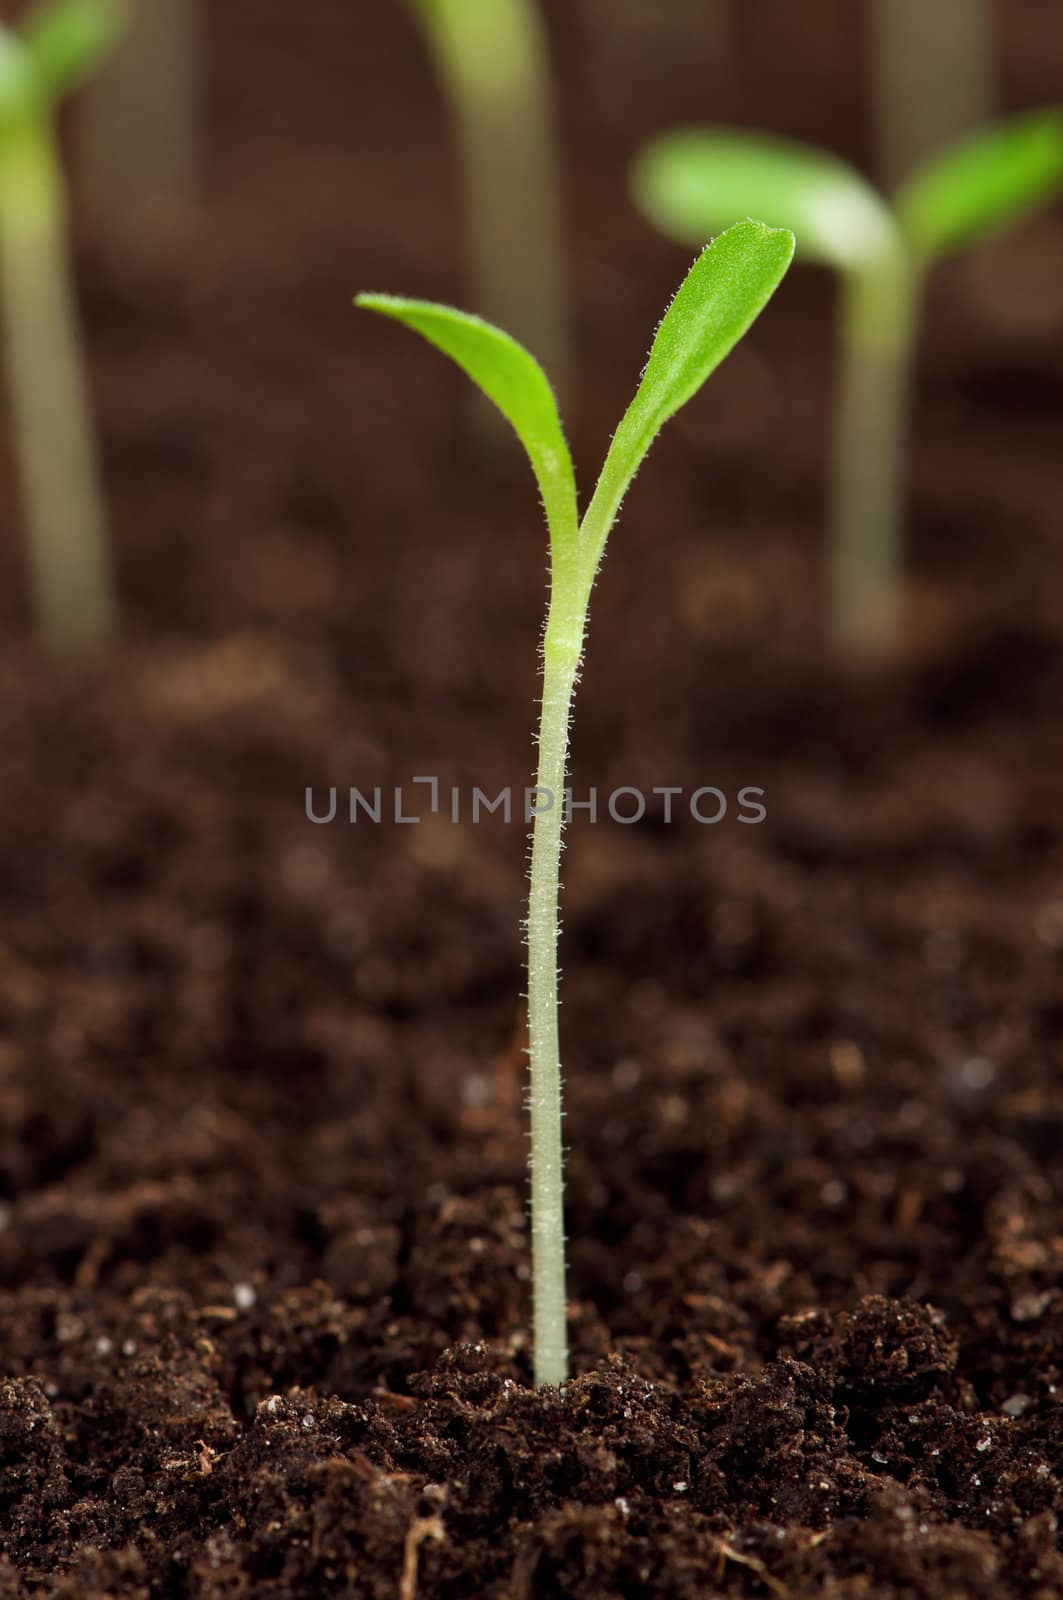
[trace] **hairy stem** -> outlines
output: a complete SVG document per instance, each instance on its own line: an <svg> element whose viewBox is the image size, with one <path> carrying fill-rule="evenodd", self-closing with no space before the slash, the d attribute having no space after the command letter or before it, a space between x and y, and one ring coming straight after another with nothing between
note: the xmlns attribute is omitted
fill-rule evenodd
<svg viewBox="0 0 1063 1600"><path fill-rule="evenodd" d="M567 1376L567 1345L563 1192L562 1089L558 1019L559 875L563 838L563 813L571 705L581 654L587 607L587 591L572 581L569 570L555 568L550 610L544 642L543 691L539 733L538 792L533 825L528 923L528 1003L530 1058L531 1196L534 1376L536 1385L563 1385Z"/></svg>
<svg viewBox="0 0 1063 1600"><path fill-rule="evenodd" d="M835 643L849 656L871 658L892 650L897 640L907 475L906 464L921 275L899 238L880 259L847 275L843 285L840 393L837 408L832 525L832 626Z"/></svg>
<svg viewBox="0 0 1063 1600"><path fill-rule="evenodd" d="M0 152L0 295L15 451L21 484L36 616L46 641L59 651L99 644L112 634L116 611L86 383L81 358L67 237L62 175L53 133L46 121L30 120L7 134Z"/></svg>

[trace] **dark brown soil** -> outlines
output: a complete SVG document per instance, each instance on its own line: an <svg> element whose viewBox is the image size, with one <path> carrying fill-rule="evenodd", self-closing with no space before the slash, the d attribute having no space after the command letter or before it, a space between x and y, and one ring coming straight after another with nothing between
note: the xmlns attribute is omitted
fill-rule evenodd
<svg viewBox="0 0 1063 1600"><path fill-rule="evenodd" d="M105 661L72 671L46 662L25 634L15 501L4 494L0 567L0 1596L354 1596L390 1600L769 1596L928 1600L1063 1596L1063 989L1063 577L1057 469L1063 389L1063 217L944 275L934 294L914 456L908 653L874 678L844 673L819 646L822 456L831 370L829 284L797 273L752 340L659 447L634 492L600 587L575 733L577 785L763 786L765 825L573 824L566 866L565 1008L574 1380L563 1399L530 1390L520 936L524 841L518 826L312 827L304 786L391 785L428 771L464 788L528 782L544 551L534 494L515 451L490 462L464 432L461 384L411 340L351 315L351 290L376 285L461 298L460 237L441 115L402 9L341 4L235 0L213 12L212 178L207 216L160 238L82 220L86 304L128 617L126 641ZM628 213L622 163L643 132L702 115L755 119L866 156L852 0L744 8L729 75L715 74L681 27L657 61L633 35L596 73L580 6L555 4L576 286L577 387L567 404L580 466L592 471L683 261ZM1057 96L1061 20L1036 0L1008 0L1004 89L1015 106Z"/></svg>

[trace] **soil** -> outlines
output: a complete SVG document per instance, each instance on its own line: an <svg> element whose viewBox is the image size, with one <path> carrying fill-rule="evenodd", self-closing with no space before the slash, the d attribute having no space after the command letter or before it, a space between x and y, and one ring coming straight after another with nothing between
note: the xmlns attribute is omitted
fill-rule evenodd
<svg viewBox="0 0 1063 1600"><path fill-rule="evenodd" d="M1063 216L943 273L932 298L914 451L907 650L873 674L843 669L820 643L822 462L831 380L830 284L797 272L748 344L658 447L632 495L599 588L575 731L575 786L763 787L764 825L574 822L566 862L565 1003L572 1380L564 1396L530 1389L520 924L525 843L520 826L310 824L304 787L396 785L424 772L467 789L529 782L544 549L535 496L516 450L469 434L461 382L399 331L355 320L348 301L359 285L463 298L460 226L440 108L401 7L367 7L356 32L342 1L235 0L212 11L211 189L199 218L79 216L85 306L126 611L125 638L102 661L50 663L28 636L13 493L5 489L0 565L0 1597L351 1596L388 1600L787 1596L926 1600L1063 1596L1063 998L1063 560L1058 512ZM579 466L593 470L683 262L629 214L624 161L644 132L711 114L773 125L867 159L858 37L849 0L742 10L726 73L702 56L679 7L663 6L653 54L636 28L597 61L589 4L549 7L559 58L575 299L576 383L566 402ZM1034 0L1007 6L1003 97L1017 107L1057 96L1062 19Z"/></svg>

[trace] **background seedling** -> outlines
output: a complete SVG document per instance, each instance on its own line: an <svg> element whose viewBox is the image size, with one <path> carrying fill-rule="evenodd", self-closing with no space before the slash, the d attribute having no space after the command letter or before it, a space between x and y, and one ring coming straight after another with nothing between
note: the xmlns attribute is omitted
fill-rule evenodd
<svg viewBox="0 0 1063 1600"><path fill-rule="evenodd" d="M204 55L203 38L205 22L201 0L131 0L129 25L122 42L85 96L77 132L77 166L95 205L107 212L113 227L140 228L146 207L158 212L194 206L201 192Z"/></svg>
<svg viewBox="0 0 1063 1600"><path fill-rule="evenodd" d="M58 101L96 68L119 37L123 8L110 0L57 0L31 11L18 31L0 25L0 300L15 452L19 470L37 620L45 639L58 650L100 643L112 632L115 608L104 517L72 289L63 177L52 120Z"/></svg>
<svg viewBox="0 0 1063 1600"><path fill-rule="evenodd" d="M623 129L631 103L651 94L662 81L672 81L677 69L697 73L709 96L724 82L732 53L738 0L622 0L575 0L581 16L587 77L593 94L595 119Z"/></svg>
<svg viewBox="0 0 1063 1600"><path fill-rule="evenodd" d="M873 97L879 178L889 193L926 158L975 129L990 125L995 111L996 63L995 0L874 0L871 8Z"/></svg>
<svg viewBox="0 0 1063 1600"><path fill-rule="evenodd" d="M568 364L558 178L547 42L536 0L409 0L421 24L453 114L459 138L466 192L474 303L479 313L507 328L538 352L555 382L562 383Z"/></svg>
<svg viewBox="0 0 1063 1600"><path fill-rule="evenodd" d="M580 521L572 463L552 391L540 365L509 335L474 317L439 305L378 295L360 295L357 304L404 323L448 355L498 407L526 448L542 496L550 538L550 597L543 642L543 684L537 781L541 799L534 817L528 922L528 1002L530 1049L531 1193L534 1300L534 1366L537 1385L564 1383L567 1371L560 1060L558 1032L558 899L570 709L582 653L591 588L626 491L664 423L688 402L753 323L788 270L794 248L793 235L748 220L729 230L701 253L660 324L640 387L616 431L590 504Z"/></svg>
<svg viewBox="0 0 1063 1600"><path fill-rule="evenodd" d="M1052 108L1025 114L964 140L923 165L899 190L892 206L856 171L826 152L783 140L736 131L690 130L666 134L643 148L633 169L633 194L643 213L668 236L685 243L752 211L796 229L803 259L833 266L841 275L841 362L833 472L831 628L836 643L849 654L873 656L893 646L897 633L902 511L913 370L926 275L942 257L1018 222L1063 188L1063 110Z"/></svg>

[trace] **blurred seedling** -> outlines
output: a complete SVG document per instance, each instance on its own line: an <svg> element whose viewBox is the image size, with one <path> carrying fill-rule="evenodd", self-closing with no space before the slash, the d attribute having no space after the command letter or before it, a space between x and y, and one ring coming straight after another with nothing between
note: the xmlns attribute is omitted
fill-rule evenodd
<svg viewBox="0 0 1063 1600"><path fill-rule="evenodd" d="M841 275L839 392L836 407L831 526L831 631L836 645L850 656L876 658L895 646L898 630L903 514L913 381L927 275L943 258L1020 222L1063 190L1063 110L1054 107L1023 114L958 142L920 167L887 202L857 171L827 152L782 139L730 130L694 129L669 133L651 141L636 158L632 178L635 201L645 216L668 236L684 244L751 212L798 232L802 260L831 266Z"/></svg>
<svg viewBox="0 0 1063 1600"><path fill-rule="evenodd" d="M97 645L114 631L115 605L104 511L78 330L68 237L64 180L54 120L60 100L95 71L119 37L125 10L116 0L52 0L31 10L16 30L0 24L0 301L14 451L18 467L36 620L46 642L58 652Z"/></svg>
<svg viewBox="0 0 1063 1600"><path fill-rule="evenodd" d="M537 0L409 0L427 42L457 130L463 170L474 304L479 314L513 331L514 335L538 351L555 384L564 381L568 358L558 176L548 46Z"/></svg>
<svg viewBox="0 0 1063 1600"><path fill-rule="evenodd" d="M879 178L887 192L892 192L923 160L974 130L992 124L996 106L998 0L871 0L870 11L872 92Z"/></svg>
<svg viewBox="0 0 1063 1600"><path fill-rule="evenodd" d="M122 240L143 235L145 221L165 220L195 205L201 191L205 13L203 0L129 0L129 24L120 43L83 98L76 130L76 168L97 210L106 216L109 230Z"/></svg>
<svg viewBox="0 0 1063 1600"><path fill-rule="evenodd" d="M571 8L579 12L582 48L596 121L623 129L632 98L638 98L663 83L673 83L677 69L696 74L710 95L724 80L733 50L739 0L623 0L576 0Z"/></svg>
<svg viewBox="0 0 1063 1600"><path fill-rule="evenodd" d="M701 252L659 327L640 386L615 434L591 500L580 519L572 464L553 393L540 365L508 334L473 316L435 304L380 295L360 295L356 304L405 324L449 356L502 412L526 449L542 496L550 543L550 596L543 640L543 679L527 928L531 1143L531 1198L535 1382L562 1385L567 1372L560 1061L558 1027L558 906L570 711L582 654L591 589L625 494L661 427L693 396L757 318L789 268L795 246L792 234L748 220L728 230Z"/></svg>

